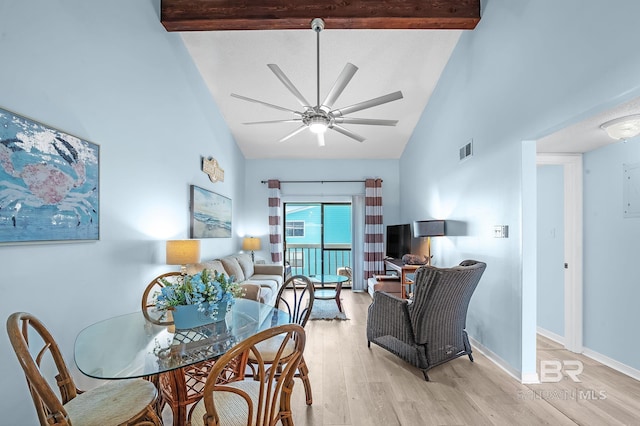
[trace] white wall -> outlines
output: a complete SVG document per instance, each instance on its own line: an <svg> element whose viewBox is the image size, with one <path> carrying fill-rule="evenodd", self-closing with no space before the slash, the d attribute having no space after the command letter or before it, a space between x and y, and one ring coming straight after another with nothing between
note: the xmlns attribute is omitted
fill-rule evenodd
<svg viewBox="0 0 640 426"><path fill-rule="evenodd" d="M176 267L163 265L165 239L187 238L189 226L188 205L190 183L233 198L234 223L239 223L244 206L244 160L177 34L168 34L160 24L159 1L112 0L105 2L29 0L0 1L0 107L31 118L100 145L100 241L87 243L22 245L0 246L0 318L6 319L11 312L23 310L36 314L46 323L60 344L70 367L74 370L73 343L78 332L89 324L113 315L138 310L143 287L158 274ZM0 403L3 425L37 424L37 420L24 378L5 333L0 334ZM203 256L211 257L239 251L239 238L202 240ZM200 169L200 156L215 156L225 170L225 182L213 184ZM73 372L83 385L91 386L78 371Z"/></svg>
<svg viewBox="0 0 640 426"><path fill-rule="evenodd" d="M523 335L523 311L536 300L522 299L522 294L536 294L523 287L526 262L535 262L535 241L523 239L522 205L536 204L524 201L536 196L534 191L522 192L522 141L535 140L548 133L640 94L640 58L632 53L640 33L634 17L640 13L640 3L632 0L597 2L540 0L536 1L490 0L482 3L482 19L475 30L463 33L401 159L400 166L401 196L401 217L407 220L427 216L459 221L465 224L466 234L435 241L445 264L454 264L467 257L487 261L488 267L471 302L467 324L470 335L486 348L513 373L526 375L531 372L531 363L523 364L528 355L522 352L536 336ZM474 143L474 157L464 162L458 163L458 151L470 138ZM492 239L492 226L509 225L509 239ZM407 182L422 182L420 191L409 191ZM525 161L535 162L535 154Z"/></svg>

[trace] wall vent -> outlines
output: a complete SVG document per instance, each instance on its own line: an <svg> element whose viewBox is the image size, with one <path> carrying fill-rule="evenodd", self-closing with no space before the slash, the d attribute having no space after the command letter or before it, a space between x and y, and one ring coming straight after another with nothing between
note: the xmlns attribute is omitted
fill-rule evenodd
<svg viewBox="0 0 640 426"><path fill-rule="evenodd" d="M474 140L470 139L467 144L466 144L459 149L459 160L461 161L467 158L472 156L473 152L472 144Z"/></svg>

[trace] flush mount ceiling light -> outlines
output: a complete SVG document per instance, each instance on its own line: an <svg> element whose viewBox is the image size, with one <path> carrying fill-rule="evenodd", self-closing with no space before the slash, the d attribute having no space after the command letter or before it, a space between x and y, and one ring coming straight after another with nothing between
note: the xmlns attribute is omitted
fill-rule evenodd
<svg viewBox="0 0 640 426"><path fill-rule="evenodd" d="M635 115L632 115L615 119L602 124L600 127L613 139L618 140L624 140L635 137L640 134L640 113Z"/></svg>

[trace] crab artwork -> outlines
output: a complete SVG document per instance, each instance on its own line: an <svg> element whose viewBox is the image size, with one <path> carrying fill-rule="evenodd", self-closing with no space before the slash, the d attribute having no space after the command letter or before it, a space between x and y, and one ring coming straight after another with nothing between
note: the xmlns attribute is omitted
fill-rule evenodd
<svg viewBox="0 0 640 426"><path fill-rule="evenodd" d="M98 146L0 109L0 242L98 239Z"/></svg>

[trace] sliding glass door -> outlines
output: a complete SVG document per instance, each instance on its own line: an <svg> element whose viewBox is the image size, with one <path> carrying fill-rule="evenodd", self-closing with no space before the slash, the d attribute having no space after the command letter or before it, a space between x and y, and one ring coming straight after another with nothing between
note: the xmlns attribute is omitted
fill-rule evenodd
<svg viewBox="0 0 640 426"><path fill-rule="evenodd" d="M293 275L299 274L308 276L317 275L337 275L339 268L351 267L352 253L352 232L351 228L352 218L351 203L285 203L284 207L285 237L285 259L291 266Z"/></svg>

